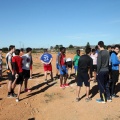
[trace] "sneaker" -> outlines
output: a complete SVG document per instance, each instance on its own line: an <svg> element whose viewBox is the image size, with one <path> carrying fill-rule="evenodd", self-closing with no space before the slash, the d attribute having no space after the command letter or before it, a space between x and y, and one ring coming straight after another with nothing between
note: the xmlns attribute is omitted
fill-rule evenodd
<svg viewBox="0 0 120 120"><path fill-rule="evenodd" d="M16 98L16 102L19 102L19 98Z"/></svg>
<svg viewBox="0 0 120 120"><path fill-rule="evenodd" d="M25 92L31 92L31 90L26 88L24 91Z"/></svg>
<svg viewBox="0 0 120 120"><path fill-rule="evenodd" d="M112 102L112 99L110 98L106 100L108 101L106 102Z"/></svg>
<svg viewBox="0 0 120 120"><path fill-rule="evenodd" d="M92 98L86 98L85 101L88 102L92 100Z"/></svg>
<svg viewBox="0 0 120 120"><path fill-rule="evenodd" d="M65 86L64 85L60 85L60 88L65 88Z"/></svg>
<svg viewBox="0 0 120 120"><path fill-rule="evenodd" d="M28 78L31 80L32 78L33 77Z"/></svg>
<svg viewBox="0 0 120 120"><path fill-rule="evenodd" d="M17 94L13 93L12 92L12 97L17 97Z"/></svg>
<svg viewBox="0 0 120 120"><path fill-rule="evenodd" d="M96 102L101 103L106 103L106 102L100 99L97 99Z"/></svg>
<svg viewBox="0 0 120 120"><path fill-rule="evenodd" d="M44 82L47 82L47 79L45 79Z"/></svg>
<svg viewBox="0 0 120 120"><path fill-rule="evenodd" d="M69 85L68 84L64 84L64 87L69 87Z"/></svg>
<svg viewBox="0 0 120 120"><path fill-rule="evenodd" d="M119 96L114 94L113 96L112 94L112 98L118 98Z"/></svg>
<svg viewBox="0 0 120 120"><path fill-rule="evenodd" d="M12 94L8 94L7 97L9 98L13 98Z"/></svg>
<svg viewBox="0 0 120 120"><path fill-rule="evenodd" d="M80 100L80 98L76 98L76 102L79 102Z"/></svg>

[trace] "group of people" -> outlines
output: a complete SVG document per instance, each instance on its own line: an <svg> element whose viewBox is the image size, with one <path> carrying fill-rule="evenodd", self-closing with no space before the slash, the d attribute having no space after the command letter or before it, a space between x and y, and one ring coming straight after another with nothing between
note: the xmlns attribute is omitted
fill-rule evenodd
<svg viewBox="0 0 120 120"><path fill-rule="evenodd" d="M115 47L107 46L107 49L104 48L104 43L103 41L99 41L97 47L97 49L86 48L84 54L79 54L81 53L80 49L76 50L76 54L73 59L71 58L66 58L66 49L65 47L61 47L59 52L57 53L56 60L56 77L54 78L60 79L60 88L70 87L69 86L68 82L67 84L67 79L72 77L71 76L71 71L74 66L75 74L74 76L77 84L76 97L76 102L80 101L80 93L82 85L83 87L83 82L86 87L86 102L92 101L91 100L90 96L89 98L90 85L90 81L98 82L98 86L100 94L100 98L95 101L101 103L111 102L112 98L119 97L116 93L116 85L118 81L120 72L120 53L119 55L120 46L118 45L113 46ZM16 102L19 102L19 98L23 81L24 83L24 91L27 92L31 92L31 91L28 87L28 79L32 78L32 66L33 62L32 57L32 48L28 47L27 49L26 47L26 53L23 53L23 49L20 50L15 48L14 44L9 46L9 51L6 55L7 72L9 81L8 84L8 93L7 97L16 97ZM40 56L40 60L43 65L44 69L45 82L49 82L47 77L49 72L52 81L54 80L52 68L52 61L53 59L52 54L49 53L47 49L44 49L44 53ZM2 60L1 51L2 51L0 48L0 79L2 76ZM13 92L17 84L19 86L17 95Z"/></svg>
<svg viewBox="0 0 120 120"><path fill-rule="evenodd" d="M66 49L65 47L61 47L60 50L57 55L56 60L56 70L57 68L56 75L57 79L58 77L58 72L60 75L60 88L70 87L69 86L69 84L67 84L67 79L68 79L70 75L68 71L74 66L76 83L77 83L76 101L80 101L80 91L83 84L83 82L86 87L86 99L85 99L87 102L91 100L90 96L89 98L90 85L90 81L93 81L98 83L98 87L100 92L100 99L97 99L96 102L101 103L111 102L112 100L112 98L118 97L120 96L116 95L116 85L118 81L120 72L120 52L119 54L120 46L118 45L114 45L114 47L109 45L106 50L103 41L99 41L97 46L95 49L87 48L86 47L85 54L80 55L80 50L78 50L77 49L76 54L73 59L73 60L70 58L66 58ZM50 71L51 73L51 79L53 80L52 66L51 61L52 63L52 55L45 50L43 55L40 57L41 61L44 65L45 77L46 82L47 80L47 71Z"/></svg>
<svg viewBox="0 0 120 120"><path fill-rule="evenodd" d="M26 47L26 52L24 55L22 48L21 50L19 49L15 49L15 46L14 45L10 45L9 47L9 51L6 55L6 59L7 71L9 81L8 84L8 92L7 97L9 98L14 97L16 98L16 102L19 102L19 97L21 92L21 88L24 81L24 91L26 92L30 92L31 90L27 88L28 86L28 80L30 77L30 71L32 64L32 58L31 54L32 52L32 48L28 47L27 49ZM18 85L18 91L16 95L14 92L14 88L15 90L16 85Z"/></svg>

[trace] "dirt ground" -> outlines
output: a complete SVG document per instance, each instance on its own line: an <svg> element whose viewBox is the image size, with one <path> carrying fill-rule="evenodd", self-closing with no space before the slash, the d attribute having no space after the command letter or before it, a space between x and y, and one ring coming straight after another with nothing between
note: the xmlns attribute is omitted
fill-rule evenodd
<svg viewBox="0 0 120 120"><path fill-rule="evenodd" d="M0 83L2 87L0 89L0 120L120 120L120 98L114 98L112 102L111 103L109 102L105 104L102 104L96 103L96 99L99 98L98 88L97 83L95 83L91 82L91 87L90 96L92 97L92 101L88 102L85 102L85 87L82 88L81 95L82 99L78 102L75 101L76 95L76 84L74 78L73 78L67 81L70 85L70 87L63 89L62 90L59 86L59 80L52 81L49 81L49 85L48 85L44 82L43 69L43 68L39 60L39 58L40 54L34 54L33 57L34 64L33 67L33 79L29 81L29 85L27 86L32 89L32 93L26 93L22 92L20 96L20 102L16 103L15 98L7 98L7 86L8 80L5 72L4 75L4 80ZM53 67L53 71L55 77L55 70L56 72L55 66L55 62L56 54L53 54L53 63L52 61ZM120 96L120 83L118 83L117 88L118 95ZM67 54L67 57L72 57L73 59L74 54ZM24 86L23 85L22 90L23 91L24 90ZM17 86L15 90L17 93ZM74 73L74 68L73 71Z"/></svg>

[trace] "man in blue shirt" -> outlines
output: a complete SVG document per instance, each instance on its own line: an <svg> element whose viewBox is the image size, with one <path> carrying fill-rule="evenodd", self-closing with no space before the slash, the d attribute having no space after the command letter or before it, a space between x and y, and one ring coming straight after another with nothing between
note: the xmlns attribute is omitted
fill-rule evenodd
<svg viewBox="0 0 120 120"><path fill-rule="evenodd" d="M44 49L44 55L43 53L41 57L40 58L40 59L44 66L45 82L46 80L47 82L47 76L48 70L50 72L51 80L53 80L52 66L51 64L52 60L52 55L49 53L48 53L47 49Z"/></svg>
<svg viewBox="0 0 120 120"><path fill-rule="evenodd" d="M117 54L118 54L120 49L119 46L120 45L115 45L114 47L114 51L112 53L110 58L111 62L111 65L112 69L111 67L112 71L112 80L110 84L110 91L112 98L118 97L120 97L116 95L115 90L116 83L118 82L119 76L119 66L120 62L117 56Z"/></svg>

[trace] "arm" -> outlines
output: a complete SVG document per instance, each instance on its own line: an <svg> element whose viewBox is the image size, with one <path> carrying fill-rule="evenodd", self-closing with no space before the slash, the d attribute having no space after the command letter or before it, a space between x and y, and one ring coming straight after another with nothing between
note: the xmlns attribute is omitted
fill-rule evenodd
<svg viewBox="0 0 120 120"><path fill-rule="evenodd" d="M61 53L58 57L58 63L61 68L62 68L60 63L61 55Z"/></svg>
<svg viewBox="0 0 120 120"><path fill-rule="evenodd" d="M99 73L101 66L101 51L98 55L97 62L97 75Z"/></svg>
<svg viewBox="0 0 120 120"><path fill-rule="evenodd" d="M91 58L90 65L90 78L92 78L93 65L93 60Z"/></svg>

